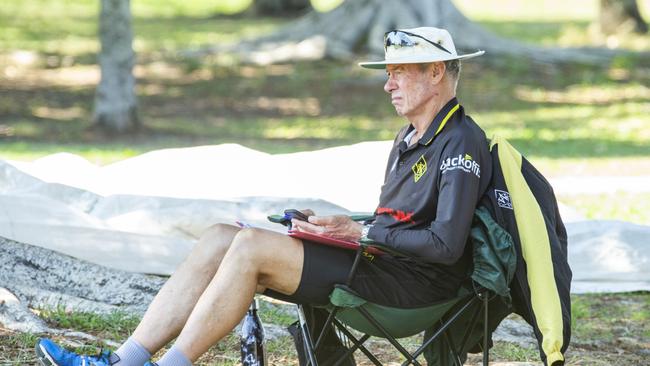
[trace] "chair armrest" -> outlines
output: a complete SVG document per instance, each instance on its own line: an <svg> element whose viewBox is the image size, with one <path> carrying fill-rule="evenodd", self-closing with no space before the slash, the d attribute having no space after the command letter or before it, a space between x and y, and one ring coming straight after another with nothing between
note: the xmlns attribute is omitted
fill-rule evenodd
<svg viewBox="0 0 650 366"><path fill-rule="evenodd" d="M278 214L274 214L272 215L268 215L267 218L270 221L274 223L282 224L286 226L286 224L290 221L283 215Z"/></svg>
<svg viewBox="0 0 650 366"><path fill-rule="evenodd" d="M375 217L375 215L373 214L353 214L349 216L351 220L358 222L362 222L366 223L374 221Z"/></svg>
<svg viewBox="0 0 650 366"><path fill-rule="evenodd" d="M364 214L353 214L349 216L353 221L366 223L369 222L374 221L375 217L373 214L362 213ZM268 215L267 218L270 222L277 223L287 226L290 221L285 215L281 214L276 214L272 215Z"/></svg>

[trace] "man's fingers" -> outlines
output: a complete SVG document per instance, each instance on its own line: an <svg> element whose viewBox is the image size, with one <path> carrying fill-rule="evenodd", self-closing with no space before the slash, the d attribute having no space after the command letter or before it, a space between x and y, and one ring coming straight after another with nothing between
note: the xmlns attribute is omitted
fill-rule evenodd
<svg viewBox="0 0 650 366"><path fill-rule="evenodd" d="M305 221L294 219L292 219L292 228L294 229L315 233L323 233L325 230L325 228Z"/></svg>
<svg viewBox="0 0 650 366"><path fill-rule="evenodd" d="M327 216L315 216L313 215L308 217L308 221L313 224L316 225L322 226L326 225L330 223L329 217Z"/></svg>
<svg viewBox="0 0 650 366"><path fill-rule="evenodd" d="M309 222L320 226L335 226L340 224L340 217L338 216L309 216L308 219Z"/></svg>

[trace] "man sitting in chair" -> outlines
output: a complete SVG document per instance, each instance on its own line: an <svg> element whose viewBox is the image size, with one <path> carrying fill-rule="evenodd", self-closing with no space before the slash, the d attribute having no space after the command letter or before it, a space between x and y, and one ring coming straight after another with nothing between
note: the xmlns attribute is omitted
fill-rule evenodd
<svg viewBox="0 0 650 366"><path fill-rule="evenodd" d="M458 56L450 34L444 29L423 27L386 32L384 39L385 61L359 63L363 67L387 70L387 80L383 88L390 96L398 115L405 117L409 124L400 131L390 154L374 223L366 226L353 221L347 216L317 216L307 209L308 222L293 220L293 228L350 240L371 239L412 255L416 260L387 255L364 258L350 287L369 301L394 307L415 307L455 297L471 263L471 247L466 245L474 211L489 182L492 168L485 133L465 113L455 96L461 67L460 60L482 55L483 51ZM356 252L301 240L267 230L218 224L208 229L189 255L158 293L131 337L113 353L107 352L98 356L81 356L65 350L47 339L40 339L35 349L42 365L93 365L142 366L156 352L175 339L175 343L158 362L158 366L190 365L211 347L231 332L243 317L256 292L301 304L326 304L334 284L345 283Z"/></svg>

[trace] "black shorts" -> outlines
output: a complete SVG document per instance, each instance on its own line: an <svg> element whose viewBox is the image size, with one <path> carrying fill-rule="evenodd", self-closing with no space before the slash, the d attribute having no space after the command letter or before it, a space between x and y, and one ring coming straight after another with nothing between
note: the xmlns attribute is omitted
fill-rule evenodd
<svg viewBox="0 0 650 366"><path fill-rule="evenodd" d="M444 272L431 265L422 266L410 261L406 261L387 255L372 258L362 257L350 287L366 299L377 304L405 308L419 307L455 297L461 281L447 276ZM324 305L329 303L329 296L335 284L345 284L357 252L303 240L304 260L300 284L294 294L288 296L269 289L263 293L271 297L285 301L302 304Z"/></svg>

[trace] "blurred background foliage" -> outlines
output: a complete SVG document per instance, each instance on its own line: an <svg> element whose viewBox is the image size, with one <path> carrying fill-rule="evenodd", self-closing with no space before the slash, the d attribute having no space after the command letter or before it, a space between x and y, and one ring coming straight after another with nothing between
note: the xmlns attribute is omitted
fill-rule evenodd
<svg viewBox="0 0 650 366"><path fill-rule="evenodd" d="M218 44L228 44L267 34L296 18L261 16L251 11L252 0L132 0L138 103L144 129L126 136L109 136L91 128L94 91L100 76L97 65L99 0L20 0L0 3L0 159L30 160L61 151L79 154L95 163L106 164L155 149L221 143L237 143L274 154L324 148L370 140L389 140L404 121L396 116L382 87L385 75L356 67L357 60L300 62L261 66L241 63L224 55L194 58L181 57L182 52ZM459 89L460 101L489 134L503 134L548 176L603 175L650 175L650 59L624 52L605 65L539 64L493 54L465 63ZM469 18L497 34L539 46L623 48L643 52L650 52L650 35L602 36L593 25L598 16L598 0L576 0L568 3L560 0L498 1L456 0L452 1ZM608 196L561 197L591 218L615 218L650 224L650 193L613 193ZM325 12L340 4L342 0L311 0L314 10ZM650 0L637 1L644 19L650 18ZM620 199L627 205L610 207L599 202Z"/></svg>

